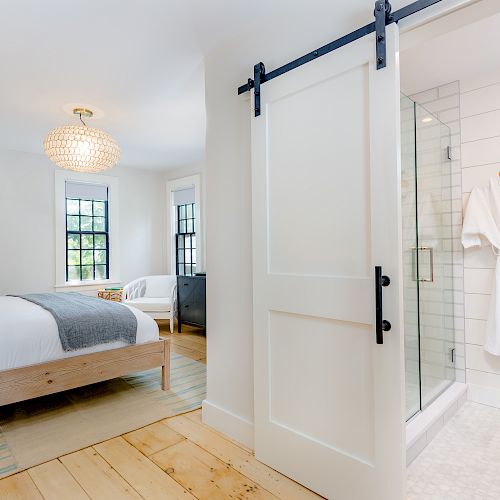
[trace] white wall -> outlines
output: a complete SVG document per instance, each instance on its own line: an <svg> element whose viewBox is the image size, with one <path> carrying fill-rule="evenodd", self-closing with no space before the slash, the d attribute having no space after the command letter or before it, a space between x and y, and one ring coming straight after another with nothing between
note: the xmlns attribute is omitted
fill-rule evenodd
<svg viewBox="0 0 500 500"><path fill-rule="evenodd" d="M165 272L166 260L165 236L166 220L165 206L166 200L165 190L162 184L162 174L157 172L133 168L117 167L116 170L108 172L107 175L116 175L119 179L120 205L121 282L126 283L138 277L153 274L161 274Z"/></svg>
<svg viewBox="0 0 500 500"><path fill-rule="evenodd" d="M500 69L488 73L460 81L462 144L462 172L463 202L465 207L471 190L477 185L485 185L491 176L497 176L500 169ZM500 408L500 358L485 352L483 348L486 320L494 274L495 260L491 248L485 247L480 249L474 248L465 250L464 261L465 315L466 369L466 378L469 385L469 399Z"/></svg>
<svg viewBox="0 0 500 500"><path fill-rule="evenodd" d="M52 290L55 283L54 174L55 168L51 162L43 156L39 155L9 151L0 151L0 294Z"/></svg>
<svg viewBox="0 0 500 500"><path fill-rule="evenodd" d="M52 291L55 284L54 172L56 168L44 155L11 151L0 151L0 294L42 291ZM164 272L165 258L165 194L163 174L146 170L118 166L105 174L119 178L121 267L120 278L123 283L140 276Z"/></svg>

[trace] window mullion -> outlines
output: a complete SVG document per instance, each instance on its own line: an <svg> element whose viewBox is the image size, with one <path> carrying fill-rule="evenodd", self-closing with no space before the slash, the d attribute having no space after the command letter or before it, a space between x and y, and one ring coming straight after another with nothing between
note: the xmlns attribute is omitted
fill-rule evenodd
<svg viewBox="0 0 500 500"><path fill-rule="evenodd" d="M96 200L78 199L78 213L68 213L68 198L66 198L66 281L77 279L84 282L89 278L94 281L97 279L97 267L105 272L100 273L102 278L109 279L109 219L108 204L107 200L99 201L97 203L104 203L104 214L98 214L96 212ZM74 251L78 251L79 261L77 265L70 265L69 260L69 250ZM68 217L74 217L78 217L78 230L68 229ZM91 231L82 231L82 217L90 218L91 222ZM96 218L104 218L104 231L94 231ZM77 237L78 241L78 248L69 247L69 236ZM90 202L90 210L86 210L88 215L82 215L82 201ZM96 248L96 236L104 237L104 240L99 243L100 248ZM86 241L86 248L84 248L84 237L89 236L93 239L90 246L90 241ZM91 258L88 263L84 263L84 254L89 258L91 252ZM84 269L90 271L84 280ZM101 260L102 252L105 252L105 259ZM70 267L74 270L70 280ZM99 264L96 260L96 254L99 255Z"/></svg>

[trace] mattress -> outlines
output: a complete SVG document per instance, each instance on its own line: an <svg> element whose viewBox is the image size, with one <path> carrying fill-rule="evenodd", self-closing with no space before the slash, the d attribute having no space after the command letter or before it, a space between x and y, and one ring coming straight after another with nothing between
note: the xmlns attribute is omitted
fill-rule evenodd
<svg viewBox="0 0 500 500"><path fill-rule="evenodd" d="M64 351L59 338L58 327L51 313L39 306L18 297L0 297L0 370L6 370L65 358L123 347L131 345L121 341L98 345L73 351ZM152 318L136 308L123 305L133 312L137 320L137 334L136 343L139 344L159 340L159 327Z"/></svg>

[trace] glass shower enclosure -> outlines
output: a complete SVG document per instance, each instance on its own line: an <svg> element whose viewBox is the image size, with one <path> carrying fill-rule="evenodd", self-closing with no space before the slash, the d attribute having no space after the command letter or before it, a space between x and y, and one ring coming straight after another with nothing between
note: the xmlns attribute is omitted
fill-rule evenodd
<svg viewBox="0 0 500 500"><path fill-rule="evenodd" d="M453 235L451 221L452 203L451 188L450 129L422 106L402 94L401 99L401 128L402 180L403 250L404 284L406 408L408 420L430 404L455 380L454 355Z"/></svg>

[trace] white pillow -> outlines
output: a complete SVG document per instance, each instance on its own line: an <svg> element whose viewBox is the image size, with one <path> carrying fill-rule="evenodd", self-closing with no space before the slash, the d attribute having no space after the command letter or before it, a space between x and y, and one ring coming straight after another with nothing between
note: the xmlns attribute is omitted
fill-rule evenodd
<svg viewBox="0 0 500 500"><path fill-rule="evenodd" d="M146 289L144 297L153 298L157 298L161 297L163 298L170 297L172 286L172 282L174 278L170 276L152 276L147 278L146 283Z"/></svg>

